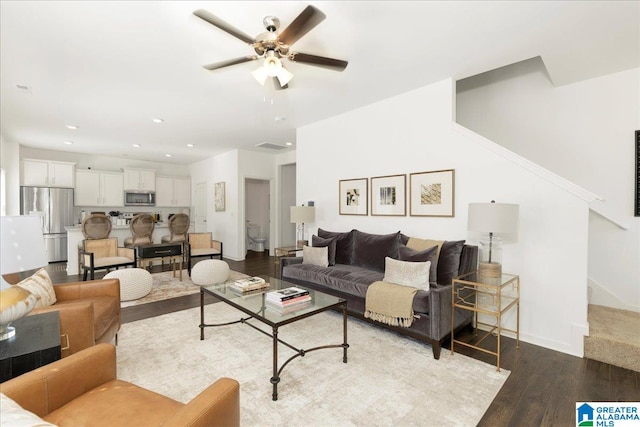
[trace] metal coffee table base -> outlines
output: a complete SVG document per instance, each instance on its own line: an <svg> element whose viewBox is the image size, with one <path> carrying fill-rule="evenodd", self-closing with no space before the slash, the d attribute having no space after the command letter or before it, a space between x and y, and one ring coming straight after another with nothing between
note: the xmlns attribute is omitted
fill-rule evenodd
<svg viewBox="0 0 640 427"><path fill-rule="evenodd" d="M347 350L349 346L347 339L347 301L341 303L343 315L343 344L337 344L320 346L308 349L299 349L279 338L278 337L278 326L273 326L271 334L248 322L253 316L241 318L235 321L215 324L205 324L204 319L204 291L200 290L201 305L200 340L204 340L204 328L209 327L225 326L238 323L242 323L247 325L267 336L272 337L273 343L273 375L270 379L271 384L273 385L272 400L277 402L278 398L277 386L280 381L280 376L284 368L293 360L298 357L303 357L310 352L323 349L336 348L343 348L343 363L347 363ZM297 352L284 362L282 366L278 367L278 342Z"/></svg>

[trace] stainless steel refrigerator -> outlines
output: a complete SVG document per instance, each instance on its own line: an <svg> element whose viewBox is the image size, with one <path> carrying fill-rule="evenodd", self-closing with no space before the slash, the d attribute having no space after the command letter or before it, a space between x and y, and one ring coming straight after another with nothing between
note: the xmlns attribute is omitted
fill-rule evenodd
<svg viewBox="0 0 640 427"><path fill-rule="evenodd" d="M67 233L64 227L74 225L74 189L70 188L61 188L29 187L23 186L21 189L20 198L21 206L20 211L21 215L36 215L41 217L42 221L42 226L48 260L50 262L67 261Z"/></svg>

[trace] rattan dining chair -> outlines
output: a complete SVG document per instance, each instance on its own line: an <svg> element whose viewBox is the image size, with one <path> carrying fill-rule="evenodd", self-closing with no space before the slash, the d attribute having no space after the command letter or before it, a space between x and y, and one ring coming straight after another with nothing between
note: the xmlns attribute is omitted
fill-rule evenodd
<svg viewBox="0 0 640 427"><path fill-rule="evenodd" d="M161 243L168 243L185 242L187 239L187 234L189 227L190 223L190 219L189 215L183 213L179 213L174 215L169 219L168 224L170 235L166 235L161 237Z"/></svg>
<svg viewBox="0 0 640 427"><path fill-rule="evenodd" d="M153 216L147 213L142 213L133 217L130 223L130 229L132 236L125 239L124 244L125 247L131 248L143 245L148 245L153 244L153 240L152 236L155 226L155 222Z"/></svg>
<svg viewBox="0 0 640 427"><path fill-rule="evenodd" d="M111 218L104 214L95 213L89 215L82 221L81 230L86 241L87 240L105 239L109 238L112 227ZM80 241L78 244L78 271L81 271L81 263L80 254L84 247L84 241Z"/></svg>

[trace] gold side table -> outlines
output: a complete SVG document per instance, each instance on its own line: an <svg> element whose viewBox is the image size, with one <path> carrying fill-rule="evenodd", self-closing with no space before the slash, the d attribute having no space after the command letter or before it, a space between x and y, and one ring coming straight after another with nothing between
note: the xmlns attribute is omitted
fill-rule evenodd
<svg viewBox="0 0 640 427"><path fill-rule="evenodd" d="M520 299L520 281L518 275L508 274L503 274L499 277L484 277L476 272L472 272L453 278L452 295L452 313L456 308L474 312L474 324L476 331L474 338L469 341L456 340L454 336L453 319L452 315L451 353L454 354L454 346L457 344L466 346L496 356L497 371L500 371L501 336L503 331L511 332L516 334L516 348L519 349L519 321ZM516 308L516 330L502 327L502 316L514 307ZM486 338L491 335L496 335L496 346L495 351L481 346ZM496 318L492 323L483 322L478 320L479 313ZM479 326L484 326L482 335L478 333Z"/></svg>
<svg viewBox="0 0 640 427"><path fill-rule="evenodd" d="M288 256L295 256L298 251L302 251L302 247L292 246L286 247L280 247L274 249L274 277L277 278L279 277L278 273L280 262L280 258Z"/></svg>

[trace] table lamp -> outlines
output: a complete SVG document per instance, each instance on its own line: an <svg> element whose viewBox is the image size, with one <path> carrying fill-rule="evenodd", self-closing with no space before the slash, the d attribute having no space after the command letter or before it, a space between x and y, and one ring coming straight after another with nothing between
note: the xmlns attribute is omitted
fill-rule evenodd
<svg viewBox="0 0 640 427"><path fill-rule="evenodd" d="M309 244L305 237L305 233L304 226L305 223L310 223L315 221L315 206L303 206L290 206L290 222L292 223L299 224L297 230L297 240L296 247L302 248L303 246Z"/></svg>
<svg viewBox="0 0 640 427"><path fill-rule="evenodd" d="M480 247L478 261L478 275L485 277L500 277L502 274L502 258L501 235L516 233L518 229L518 218L519 206L515 204L497 203L491 200L491 203L470 203L468 209L468 230L483 233L484 235L480 242Z"/></svg>
<svg viewBox="0 0 640 427"><path fill-rule="evenodd" d="M17 283L19 279L19 273L43 267L48 264L43 235L41 216L2 216L0 220L0 239L1 243L0 264L0 271L2 278L0 309L0 340L8 339L15 335L15 329L9 325L13 321L26 316L34 307L37 299L33 294L16 287L10 286L8 282ZM5 282L5 277L10 279Z"/></svg>

